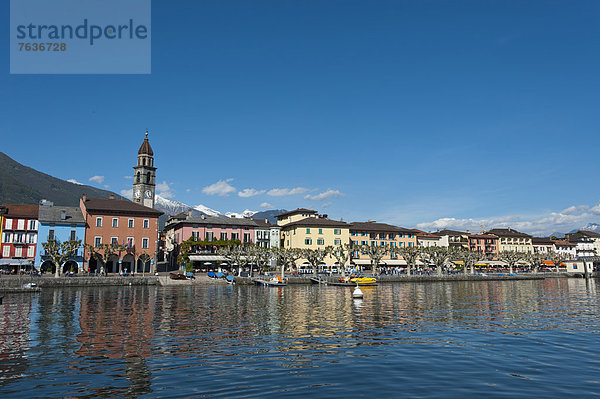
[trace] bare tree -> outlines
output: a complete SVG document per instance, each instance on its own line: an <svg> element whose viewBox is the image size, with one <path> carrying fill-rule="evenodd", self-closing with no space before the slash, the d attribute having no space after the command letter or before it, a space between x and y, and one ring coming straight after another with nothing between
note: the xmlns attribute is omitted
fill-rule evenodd
<svg viewBox="0 0 600 399"><path fill-rule="evenodd" d="M542 253L527 253L524 259L527 264L531 267L533 268L534 273L538 274L539 268L543 265L543 261L547 258L547 255Z"/></svg>
<svg viewBox="0 0 600 399"><path fill-rule="evenodd" d="M283 282L285 275L285 271L286 267L291 268L295 267L295 262L299 259L301 259L303 255L299 249L291 248L278 248L275 253L276 253L278 261L281 267L281 277Z"/></svg>
<svg viewBox="0 0 600 399"><path fill-rule="evenodd" d="M334 248L333 249L331 254L335 258L338 265L338 269L341 268L342 272L342 277L345 277L345 265L349 260L352 252L352 248L350 244L343 244L345 245L340 245Z"/></svg>
<svg viewBox="0 0 600 399"><path fill-rule="evenodd" d="M561 263L562 263L566 260L566 256L562 253L553 251L549 251L548 258L552 261L555 266L555 272L558 273Z"/></svg>
<svg viewBox="0 0 600 399"><path fill-rule="evenodd" d="M372 271L374 275L378 275L378 268L381 260L385 255L389 253L389 244L379 246L375 245L365 245L361 246L361 251L367 254L370 258Z"/></svg>
<svg viewBox="0 0 600 399"><path fill-rule="evenodd" d="M446 247L426 247L422 248L420 253L421 257L427 265L432 264L436 267L436 274L441 276L443 267L447 264L453 251Z"/></svg>
<svg viewBox="0 0 600 399"><path fill-rule="evenodd" d="M324 248L310 249L301 249L302 257L309 262L313 268L313 274L317 275L317 268L323 261L331 252L332 248L328 246Z"/></svg>
<svg viewBox="0 0 600 399"><path fill-rule="evenodd" d="M65 241L61 243L60 241L55 239L42 244L43 249L45 250L46 254L55 265L55 277L59 277L62 264L75 257L78 249L81 248L81 240Z"/></svg>
<svg viewBox="0 0 600 399"><path fill-rule="evenodd" d="M475 264L487 259L487 255L479 251L461 250L459 254L459 258L463 261L463 273L466 274L470 271L470 274L474 274L474 268Z"/></svg>
<svg viewBox="0 0 600 399"><path fill-rule="evenodd" d="M242 269L249 263L249 252L247 246L239 245L233 245L235 246L220 247L217 251L217 253L226 258L230 264L230 266L237 265L238 267L238 276L241 276Z"/></svg>
<svg viewBox="0 0 600 399"><path fill-rule="evenodd" d="M507 250L503 251L499 254L499 259L505 262L509 265L509 273L513 275L513 269L514 267L517 263L525 258L525 253L521 252L513 251L505 251Z"/></svg>
<svg viewBox="0 0 600 399"><path fill-rule="evenodd" d="M411 275L413 270L416 266L416 260L420 257L421 253L421 248L414 246L410 246L406 247L393 247L393 251L400 254L407 263L407 270L406 268L407 275Z"/></svg>

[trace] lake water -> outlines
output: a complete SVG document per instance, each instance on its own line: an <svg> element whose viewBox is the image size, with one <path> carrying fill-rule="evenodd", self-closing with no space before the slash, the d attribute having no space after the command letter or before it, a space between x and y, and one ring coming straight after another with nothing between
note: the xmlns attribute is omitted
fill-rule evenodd
<svg viewBox="0 0 600 399"><path fill-rule="evenodd" d="M45 290L38 294L6 294L0 309L0 397L376 397L600 397L600 291L597 280L569 279L550 279L539 281L472 282L387 284L363 288L364 300L352 300L350 287L296 286L277 288L241 286L147 287L122 287Z"/></svg>

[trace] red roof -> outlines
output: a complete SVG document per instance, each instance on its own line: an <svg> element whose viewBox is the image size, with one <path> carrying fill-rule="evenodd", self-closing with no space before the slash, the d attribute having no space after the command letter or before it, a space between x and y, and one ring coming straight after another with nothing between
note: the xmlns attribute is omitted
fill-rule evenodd
<svg viewBox="0 0 600 399"><path fill-rule="evenodd" d="M20 217L33 218L37 219L39 214L39 205L34 205L12 204L7 204L3 205L7 208L7 213L4 215L7 217Z"/></svg>

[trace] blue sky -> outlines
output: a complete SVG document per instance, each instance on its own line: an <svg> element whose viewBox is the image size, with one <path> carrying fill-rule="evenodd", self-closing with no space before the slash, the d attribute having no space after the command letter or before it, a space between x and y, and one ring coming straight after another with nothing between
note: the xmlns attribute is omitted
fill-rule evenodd
<svg viewBox="0 0 600 399"><path fill-rule="evenodd" d="M538 234L569 230L600 219L598 173L600 66L599 3L594 1L405 1L242 1L214 2L152 1L152 73L148 75L9 75L8 38L0 39L0 53L5 55L0 67L0 150L24 164L53 175L119 191L130 188L132 168L146 128L156 155L157 177L166 196L193 205L202 204L225 212L248 209L309 207L345 220L374 220L430 230L439 227L467 228L509 226ZM9 2L1 3L0 17L8 24Z"/></svg>

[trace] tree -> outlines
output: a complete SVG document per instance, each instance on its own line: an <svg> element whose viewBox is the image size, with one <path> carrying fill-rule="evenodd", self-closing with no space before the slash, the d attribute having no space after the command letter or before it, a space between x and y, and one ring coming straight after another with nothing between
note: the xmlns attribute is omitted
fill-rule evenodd
<svg viewBox="0 0 600 399"><path fill-rule="evenodd" d="M465 274L469 273L466 271L469 270L470 274L474 274L474 265L482 261L487 259L487 257L484 253L479 251L461 250L459 256L463 263L463 273Z"/></svg>
<svg viewBox="0 0 600 399"><path fill-rule="evenodd" d="M378 275L378 267L382 258L389 253L389 244L379 246L375 245L365 245L361 246L361 251L367 254L371 261L371 266L373 274Z"/></svg>
<svg viewBox="0 0 600 399"><path fill-rule="evenodd" d="M143 264L142 269L142 273L146 272L145 271L145 264L151 260L151 259L150 255L146 253L142 253L139 257L139 260L141 260Z"/></svg>
<svg viewBox="0 0 600 399"><path fill-rule="evenodd" d="M407 263L407 270L406 268L407 275L411 275L412 271L416 266L416 261L420 256L421 252L421 248L414 246L409 246L405 247L393 247L394 252L399 253Z"/></svg>
<svg viewBox="0 0 600 399"><path fill-rule="evenodd" d="M514 267L517 263L525 258L525 253L521 252L511 251L505 251L507 250L503 251L499 254L499 259L503 261L509 265L509 271L511 275L513 273L513 269Z"/></svg>
<svg viewBox="0 0 600 399"><path fill-rule="evenodd" d="M540 253L527 253L524 258L525 262L532 268L533 268L534 273L538 273L539 267L543 265L543 261L548 257L544 254Z"/></svg>
<svg viewBox="0 0 600 399"><path fill-rule="evenodd" d="M420 255L426 264L433 264L436 268L436 274L441 276L443 267L447 264L453 251L446 247L439 247L430 247L422 248Z"/></svg>
<svg viewBox="0 0 600 399"><path fill-rule="evenodd" d="M555 266L555 272L559 273L559 268L561 264L562 263L566 260L566 256L562 253L553 251L549 251L548 258L552 261Z"/></svg>
<svg viewBox="0 0 600 399"><path fill-rule="evenodd" d="M332 248L328 246L324 248L310 249L301 249L302 257L308 261L313 268L313 274L316 275L318 267L331 252Z"/></svg>
<svg viewBox="0 0 600 399"><path fill-rule="evenodd" d="M331 255L335 258L338 265L338 269L341 268L342 272L342 277L345 277L345 265L349 260L352 252L352 248L350 244L343 244L345 245L340 245L332 249Z"/></svg>
<svg viewBox="0 0 600 399"><path fill-rule="evenodd" d="M81 240L73 240L61 242L56 239L41 244L44 250L45 250L46 254L55 265L55 277L60 277L60 268L62 264L76 256L77 251L81 246Z"/></svg>
<svg viewBox="0 0 600 399"><path fill-rule="evenodd" d="M295 266L295 262L299 259L301 259L303 255L299 249L291 248L279 248L275 250L278 261L281 267L281 277L283 281L285 277L285 268L287 267L291 268Z"/></svg>

